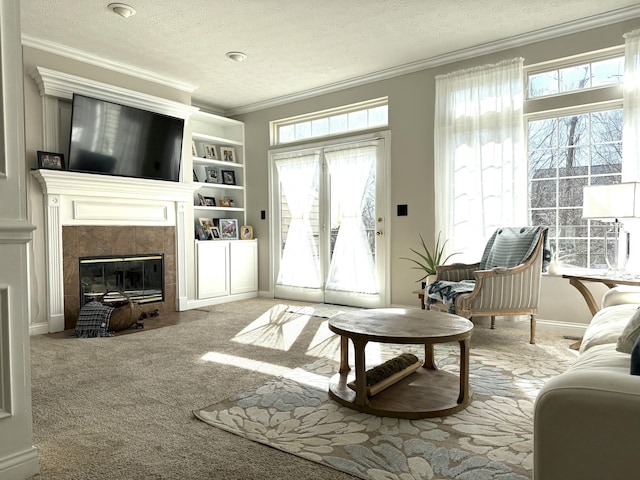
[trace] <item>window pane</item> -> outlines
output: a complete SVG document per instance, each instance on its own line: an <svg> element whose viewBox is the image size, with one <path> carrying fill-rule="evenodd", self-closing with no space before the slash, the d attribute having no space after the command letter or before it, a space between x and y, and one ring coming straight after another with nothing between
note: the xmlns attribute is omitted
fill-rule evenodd
<svg viewBox="0 0 640 480"><path fill-rule="evenodd" d="M605 85L618 84L623 82L624 70L624 57L620 57L616 58L610 59L592 63L592 86L601 86Z"/></svg>
<svg viewBox="0 0 640 480"><path fill-rule="evenodd" d="M557 204L556 190L557 182L556 179L537 181L531 183L531 208L540 208L551 207L555 208Z"/></svg>
<svg viewBox="0 0 640 480"><path fill-rule="evenodd" d="M307 122L303 122L295 125L295 140L299 140L311 137L311 122L309 121Z"/></svg>
<svg viewBox="0 0 640 480"><path fill-rule="evenodd" d="M284 143L285 142L291 142L295 140L295 129L294 125L288 125L280 127L279 132L279 141Z"/></svg>
<svg viewBox="0 0 640 480"><path fill-rule="evenodd" d="M557 70L552 70L554 71L545 72L529 76L529 96L532 98L558 93L558 74Z"/></svg>
<svg viewBox="0 0 640 480"><path fill-rule="evenodd" d="M537 151L530 152L529 157L529 170L530 178L549 178L556 177L557 173L556 167L557 163L557 150L539 150Z"/></svg>
<svg viewBox="0 0 640 480"><path fill-rule="evenodd" d="M584 89L590 86L590 64L586 64L582 65L565 68L559 70L560 74L560 92L567 92Z"/></svg>
<svg viewBox="0 0 640 480"><path fill-rule="evenodd" d="M622 128L623 124L622 113L622 109L615 109L591 114L591 129L592 141L593 143L616 142L622 142Z"/></svg>
<svg viewBox="0 0 640 480"><path fill-rule="evenodd" d="M334 134L343 132L347 131L348 124L347 121L347 117L346 113L341 115L333 116L329 118L330 126L330 133Z"/></svg>
<svg viewBox="0 0 640 480"><path fill-rule="evenodd" d="M559 118L559 146L575 146L589 141L588 132L588 114L581 114L579 115L573 115Z"/></svg>
<svg viewBox="0 0 640 480"><path fill-rule="evenodd" d="M312 121L312 136L315 137L327 135L329 134L329 118L324 118Z"/></svg>
<svg viewBox="0 0 640 480"><path fill-rule="evenodd" d="M583 195L583 189L588 183L588 179L585 177L561 179L560 178L558 188L558 207L582 207Z"/></svg>
<svg viewBox="0 0 640 480"><path fill-rule="evenodd" d="M592 174L606 174L617 173L621 174L622 158L621 145L596 145L593 147L592 158L592 166L591 170Z"/></svg>
<svg viewBox="0 0 640 480"><path fill-rule="evenodd" d="M363 129L367 127L367 111L359 111L357 112L352 112L348 114L348 126L350 131L352 130Z"/></svg>
<svg viewBox="0 0 640 480"><path fill-rule="evenodd" d="M368 110L368 123L369 127L384 125L388 125L388 105L376 107Z"/></svg>

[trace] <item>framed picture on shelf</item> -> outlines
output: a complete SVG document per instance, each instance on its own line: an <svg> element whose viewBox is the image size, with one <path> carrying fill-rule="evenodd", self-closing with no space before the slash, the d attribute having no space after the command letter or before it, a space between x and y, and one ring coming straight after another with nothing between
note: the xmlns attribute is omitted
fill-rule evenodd
<svg viewBox="0 0 640 480"><path fill-rule="evenodd" d="M204 205L206 206L210 206L214 207L216 206L216 202L214 197L203 197L204 199Z"/></svg>
<svg viewBox="0 0 640 480"><path fill-rule="evenodd" d="M224 161L232 162L236 162L236 158L235 149L232 147L220 147L220 159Z"/></svg>
<svg viewBox="0 0 640 480"><path fill-rule="evenodd" d="M204 145L205 151L205 158L209 159L218 160L217 152L216 150L216 146L214 145Z"/></svg>
<svg viewBox="0 0 640 480"><path fill-rule="evenodd" d="M238 224L238 219L220 219L219 222L220 235L222 239L239 239Z"/></svg>
<svg viewBox="0 0 640 480"><path fill-rule="evenodd" d="M220 235L219 231L217 227L212 227L212 238L215 239L220 239Z"/></svg>
<svg viewBox="0 0 640 480"><path fill-rule="evenodd" d="M223 198L219 200L219 206L222 207L230 207L232 206L231 201L232 200L227 198Z"/></svg>
<svg viewBox="0 0 640 480"><path fill-rule="evenodd" d="M196 157L198 156L197 152L196 145L195 141L192 141L192 156Z"/></svg>
<svg viewBox="0 0 640 480"><path fill-rule="evenodd" d="M193 171L193 181L196 182L200 182L200 181L196 173L195 168Z"/></svg>
<svg viewBox="0 0 640 480"><path fill-rule="evenodd" d="M252 226L247 225L243 225L240 229L240 238L243 240L252 240L253 238L253 230Z"/></svg>
<svg viewBox="0 0 640 480"><path fill-rule="evenodd" d="M196 239L201 240L208 240L209 238L208 234L203 226L200 225L196 227Z"/></svg>
<svg viewBox="0 0 640 480"><path fill-rule="evenodd" d="M201 206L206 206L205 199L206 198L202 195L198 193L197 195L198 197L198 204Z"/></svg>
<svg viewBox="0 0 640 480"><path fill-rule="evenodd" d="M37 151L38 167L42 169L49 169L64 170L65 168L64 155L60 153L47 152L41 151Z"/></svg>
<svg viewBox="0 0 640 480"><path fill-rule="evenodd" d="M232 170L223 170L221 171L222 177L222 183L229 185L236 185L235 176L235 172Z"/></svg>
<svg viewBox="0 0 640 480"><path fill-rule="evenodd" d="M220 183L220 169L217 167L207 166L206 168L205 166L206 180L205 178L206 183Z"/></svg>
<svg viewBox="0 0 640 480"><path fill-rule="evenodd" d="M212 229L214 226L212 220L207 218L199 218L199 220L200 226L204 228L207 234L207 238L212 238Z"/></svg>

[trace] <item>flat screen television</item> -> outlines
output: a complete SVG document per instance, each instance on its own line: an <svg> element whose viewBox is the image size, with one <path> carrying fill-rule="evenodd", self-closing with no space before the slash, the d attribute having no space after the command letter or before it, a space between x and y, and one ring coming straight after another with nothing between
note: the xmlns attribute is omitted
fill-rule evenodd
<svg viewBox="0 0 640 480"><path fill-rule="evenodd" d="M184 124L182 119L114 103L81 95L74 94L72 104L72 113L68 169L72 171L171 181L179 181Z"/></svg>

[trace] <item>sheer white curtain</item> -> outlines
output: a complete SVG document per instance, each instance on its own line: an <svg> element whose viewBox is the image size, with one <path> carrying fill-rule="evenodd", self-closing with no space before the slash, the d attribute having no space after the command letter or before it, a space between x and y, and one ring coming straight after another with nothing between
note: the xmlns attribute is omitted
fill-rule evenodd
<svg viewBox="0 0 640 480"><path fill-rule="evenodd" d="M635 30L624 35L625 41L625 66L623 98L623 143L622 176L622 182L640 181L640 30ZM636 244L640 236L640 221L629 219L624 219L624 228L631 233L632 243ZM640 272L640 252L635 248L631 248L629 259L626 267L627 271L635 273Z"/></svg>
<svg viewBox="0 0 640 480"><path fill-rule="evenodd" d="M444 238L449 239L449 252L462 252L456 261L478 261L488 237L500 226L528 225L528 188L527 165L524 140L523 95L523 58L518 58L494 64L460 71L436 77L435 134L434 154L436 232L443 232Z"/></svg>
<svg viewBox="0 0 640 480"><path fill-rule="evenodd" d="M291 215L291 219L280 262L277 283L282 285L311 288L320 288L322 284L319 255L315 241L309 215L314 201L318 199L318 186L320 159L320 152L313 153L279 157L274 158L281 188Z"/></svg>
<svg viewBox="0 0 640 480"><path fill-rule="evenodd" d="M373 145L343 147L335 150L325 150L325 156L329 168L331 187L331 199L332 217L338 216L339 229L330 264L326 286L326 290L332 290L373 294L378 292L373 255L364 226L362 215L366 186L376 163L377 146Z"/></svg>
<svg viewBox="0 0 640 480"><path fill-rule="evenodd" d="M625 70L623 100L623 152L622 173L623 181L640 181L640 175L640 30L635 30L624 35L625 39Z"/></svg>

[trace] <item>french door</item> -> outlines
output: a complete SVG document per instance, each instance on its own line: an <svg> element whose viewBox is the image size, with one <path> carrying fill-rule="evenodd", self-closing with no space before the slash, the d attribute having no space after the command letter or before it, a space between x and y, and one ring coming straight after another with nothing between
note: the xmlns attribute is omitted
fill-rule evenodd
<svg viewBox="0 0 640 480"><path fill-rule="evenodd" d="M273 225L274 294L278 298L374 308L384 306L388 303L386 283L386 247L384 220L386 216L386 177L388 140L385 135L373 138L362 138L337 145L324 145L312 148L270 152Z"/></svg>

